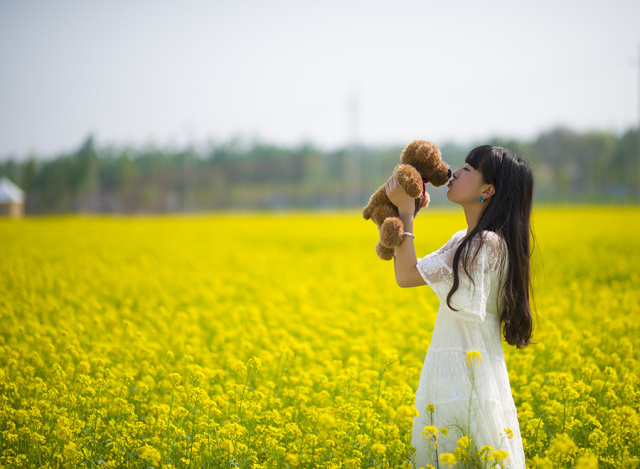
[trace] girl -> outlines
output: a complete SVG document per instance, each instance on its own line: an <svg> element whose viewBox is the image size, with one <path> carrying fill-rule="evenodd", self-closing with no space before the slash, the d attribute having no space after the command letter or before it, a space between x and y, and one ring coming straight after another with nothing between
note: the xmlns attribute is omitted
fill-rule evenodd
<svg viewBox="0 0 640 469"><path fill-rule="evenodd" d="M532 332L532 316L529 303L530 283L530 217L532 201L533 179L530 165L507 149L488 145L475 148L467 155L464 166L454 173L448 185L447 198L463 207L468 228L457 233L440 249L422 259L416 259L413 241L414 200L407 195L393 176L384 184L389 198L398 208L405 230L404 240L397 250L395 261L395 277L400 288L429 284L439 298L440 304L431 342L425 360L416 394L415 406L420 414L414 418L412 444L416 449L416 467L431 466L441 467L440 454L453 453L460 438L465 436L460 445L469 444L469 458L461 464L474 466L484 446L509 453L502 462L505 467L525 469L525 462L518 422L502 348L501 329L508 344L523 348L530 343ZM505 452L496 452L493 457L505 456ZM484 448L484 455L492 450Z"/></svg>

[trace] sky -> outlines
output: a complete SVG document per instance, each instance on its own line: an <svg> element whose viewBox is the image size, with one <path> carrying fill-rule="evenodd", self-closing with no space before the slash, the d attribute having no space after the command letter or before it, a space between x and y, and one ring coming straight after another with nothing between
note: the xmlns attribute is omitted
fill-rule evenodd
<svg viewBox="0 0 640 469"><path fill-rule="evenodd" d="M217 1L111 0L107 2L0 0L0 160L34 154L41 158L76 149L90 133L99 145L170 146L227 141L233 138L292 146L308 142L329 150L356 142L367 145L404 144L417 138L435 141L476 142L496 136L527 139L559 125L578 131L603 130L619 133L639 124L640 0L547 0L531 1L331 0Z"/></svg>

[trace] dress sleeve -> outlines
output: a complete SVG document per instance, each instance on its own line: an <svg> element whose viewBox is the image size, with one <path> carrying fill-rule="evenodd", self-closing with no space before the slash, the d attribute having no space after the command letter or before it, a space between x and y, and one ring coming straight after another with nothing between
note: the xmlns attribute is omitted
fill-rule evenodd
<svg viewBox="0 0 640 469"><path fill-rule="evenodd" d="M477 254L470 263L468 271L471 277L467 276L463 269L459 269L460 284L458 289L451 298L451 306L458 311L450 311L455 315L463 319L483 322L486 317L488 302L492 297L495 301L495 296L491 296L492 281L497 283L499 270L503 264L502 260L505 251L502 239L495 232L485 231L482 234L484 242ZM477 240L471 246L471 256L476 250Z"/></svg>
<svg viewBox="0 0 640 469"><path fill-rule="evenodd" d="M417 269L427 284L438 294L438 289L439 285L451 278L453 272L451 267L456 248L459 242L464 236L464 231L460 231L453 236L448 242L436 251L418 260Z"/></svg>
<svg viewBox="0 0 640 469"><path fill-rule="evenodd" d="M467 320L483 321L486 316L487 303L490 296L492 278L500 267L503 247L503 242L497 234L489 231L483 231L484 242L477 254L470 263L468 270L473 282L460 266L459 271L459 279L460 283L458 289L451 298L451 306L458 311L450 310L454 315ZM458 232L450 241L437 251L422 259L418 262L417 267L421 275L439 297L442 305L444 303L453 283L453 258L460 241L464 235L464 232ZM477 240L470 247L471 256L476 251Z"/></svg>

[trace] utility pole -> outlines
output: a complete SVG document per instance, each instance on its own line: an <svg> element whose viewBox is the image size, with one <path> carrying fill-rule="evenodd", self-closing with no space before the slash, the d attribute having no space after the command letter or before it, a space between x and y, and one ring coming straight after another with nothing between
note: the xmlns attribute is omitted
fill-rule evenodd
<svg viewBox="0 0 640 469"><path fill-rule="evenodd" d="M357 95L355 90L351 90L347 100L348 120L348 136L347 163L345 183L345 199L347 207L354 207L358 205L359 198L361 190L361 180L359 154L358 131L358 121L359 105Z"/></svg>
<svg viewBox="0 0 640 469"><path fill-rule="evenodd" d="M637 130L636 128L637 133L638 147L638 172L637 177L638 203L640 206L640 44L639 47L639 52L638 57L636 61L638 68L638 115Z"/></svg>
<svg viewBox="0 0 640 469"><path fill-rule="evenodd" d="M193 123L187 122L184 127L186 139L185 146L183 153L183 185L181 209L184 213L193 210L194 197L193 196L195 192L194 183L195 149L195 135Z"/></svg>

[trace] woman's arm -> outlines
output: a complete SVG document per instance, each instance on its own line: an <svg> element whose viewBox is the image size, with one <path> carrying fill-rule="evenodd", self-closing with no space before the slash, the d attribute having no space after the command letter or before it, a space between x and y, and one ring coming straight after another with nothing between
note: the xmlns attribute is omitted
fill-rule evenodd
<svg viewBox="0 0 640 469"><path fill-rule="evenodd" d="M402 288L420 286L427 284L420 274L416 266L417 262L413 239L411 236L404 236L403 240L400 246L396 248L396 256L394 260L395 275L397 284ZM399 217L404 225L404 230L413 234L413 222L415 210L415 200L406 194L405 190L400 186L394 173L385 184L385 188L387 195L392 203L398 207L399 213Z"/></svg>

